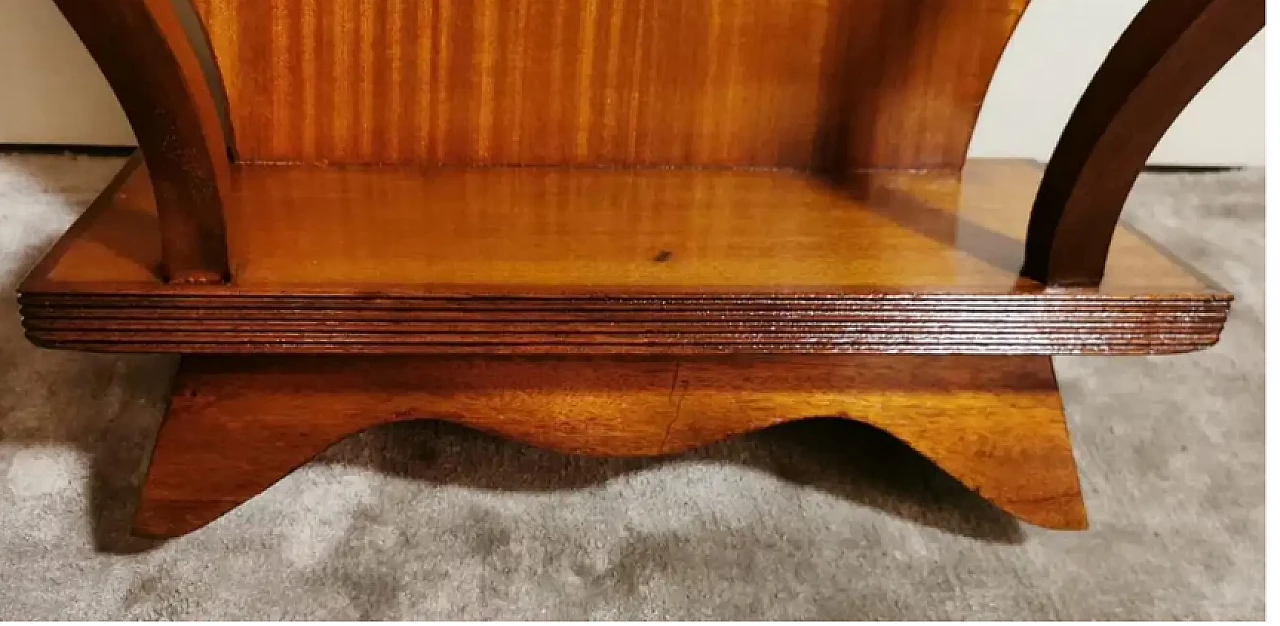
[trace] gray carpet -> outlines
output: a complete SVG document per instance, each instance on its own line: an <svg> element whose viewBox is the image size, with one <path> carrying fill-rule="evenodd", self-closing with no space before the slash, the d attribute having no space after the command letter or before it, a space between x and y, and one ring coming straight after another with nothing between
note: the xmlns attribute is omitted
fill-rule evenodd
<svg viewBox="0 0 1280 626"><path fill-rule="evenodd" d="M383 428L346 442L236 512L195 534L160 545L131 538L125 532L145 452L159 420L172 358L103 356L37 350L23 340L11 288L106 182L120 160L58 157L0 157L0 486L0 618L455 619L489 618L1028 619L1259 619L1263 618L1263 177L1260 171L1206 175L1148 175L1142 180L1125 218L1240 297L1220 347L1180 358L1059 359L1059 370L1094 528L1079 534L1044 531L1012 522L893 439L854 423L811 422L760 433L665 461L603 461L558 456L447 425L422 423Z"/></svg>

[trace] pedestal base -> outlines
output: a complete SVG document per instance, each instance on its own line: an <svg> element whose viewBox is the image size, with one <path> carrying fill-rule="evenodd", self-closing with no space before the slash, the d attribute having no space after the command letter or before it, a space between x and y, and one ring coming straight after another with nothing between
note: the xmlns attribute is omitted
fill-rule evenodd
<svg viewBox="0 0 1280 626"><path fill-rule="evenodd" d="M652 456L672 454L785 422L821 417L841 417L871 424L899 438L998 507L1027 522L1054 529L1083 529L1088 525L1063 410L1049 357L892 356L681 359L426 357L183 357L170 406L156 443L135 522L135 533L168 538L198 529L256 495L343 438L380 424L417 419L443 419L560 452L600 456Z"/></svg>

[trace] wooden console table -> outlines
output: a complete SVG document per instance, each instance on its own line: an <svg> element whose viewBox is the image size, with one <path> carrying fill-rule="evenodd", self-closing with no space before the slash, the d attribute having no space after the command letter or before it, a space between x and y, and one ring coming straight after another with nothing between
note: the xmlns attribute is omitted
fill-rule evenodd
<svg viewBox="0 0 1280 626"><path fill-rule="evenodd" d="M1028 0L193 0L199 28L189 33L170 0L56 0L111 82L140 140L140 152L22 284L20 302L29 338L50 349L184 354L141 498L135 531L170 537L205 525L351 433L401 419L446 419L567 453L660 456L790 420L835 416L868 422L902 439L992 502L1028 522L1065 530L1085 527L1086 517L1050 356L1172 354L1213 346L1227 318L1231 298L1117 223L1125 200L1150 151L1193 96L1263 25L1263 0L1152 0L1124 36L1080 104L1048 169L1009 160L966 163L967 148L990 78Z"/></svg>

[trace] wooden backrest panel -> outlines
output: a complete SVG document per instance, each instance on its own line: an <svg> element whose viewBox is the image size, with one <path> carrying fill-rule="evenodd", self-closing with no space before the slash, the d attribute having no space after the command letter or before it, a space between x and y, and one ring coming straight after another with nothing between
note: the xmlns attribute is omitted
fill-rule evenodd
<svg viewBox="0 0 1280 626"><path fill-rule="evenodd" d="M237 156L247 162L732 166L817 168L960 167L988 84L1003 49L1028 0L192 0L204 24L226 88Z"/></svg>

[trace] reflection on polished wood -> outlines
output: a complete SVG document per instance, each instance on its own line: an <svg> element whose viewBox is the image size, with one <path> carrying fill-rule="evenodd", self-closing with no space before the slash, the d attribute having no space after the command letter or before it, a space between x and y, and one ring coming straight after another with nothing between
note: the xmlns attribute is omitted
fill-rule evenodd
<svg viewBox="0 0 1280 626"><path fill-rule="evenodd" d="M663 455L785 421L828 415L863 420L891 432L1008 512L1052 528L1083 528L1085 514L1049 357L1054 354L1169 354L1211 347L1224 326L1231 298L1123 227L1110 235L1139 159L1234 39L1261 20L1260 0L1155 0L1098 83L1066 145L1063 175L1052 175L1033 223L1024 274L1024 235L1042 172L1025 162L975 162L962 169L983 96L1026 0L192 0L204 37L187 38L168 0L56 0L118 91L151 169L136 157L23 282L19 301L28 338L46 348L185 354L139 509L138 530L167 536L196 528L253 495L343 436L392 420L447 419L570 453ZM229 142L215 132L218 97L225 96ZM1128 66L1129 57L1160 59L1146 78ZM1201 43L1212 51L1188 72L1177 71ZM1210 5L1220 21L1173 19ZM1136 95L1112 110L1107 84ZM215 65L204 75L195 50L207 43ZM1058 287L1080 276L1088 286Z"/></svg>
<svg viewBox="0 0 1280 626"><path fill-rule="evenodd" d="M291 286L341 293L537 294L822 293L923 291L965 293L1040 292L1039 286L1018 276L1022 250L1018 217L1026 215L1040 171L1028 162L977 161L962 179L944 174L894 172L865 175L843 190L808 175L783 171L628 170L539 168L449 169L241 166L236 168L227 220L235 284L198 291L255 293ZM175 291L161 287L154 233L142 227L156 220L144 168L137 169L111 198L86 217L82 229L43 276L34 276L27 290L91 290L96 283L135 284L137 290ZM1102 294L1207 297L1214 291L1126 229L1122 234Z"/></svg>
<svg viewBox="0 0 1280 626"><path fill-rule="evenodd" d="M33 338L52 345L106 349L205 352L275 351L326 352L706 352L1163 353L1196 350L1218 340L1230 297L1201 282L1134 234L1120 231L1107 280L1100 289L1050 290L1020 277L1020 223L1035 194L1039 170L1029 163L973 162L962 175L890 172L861 175L840 187L801 173L774 170L450 169L283 166L237 166L227 216L234 283L197 289L165 284L158 275L153 202L142 167L124 174L120 186L87 214L23 287L24 315Z"/></svg>

